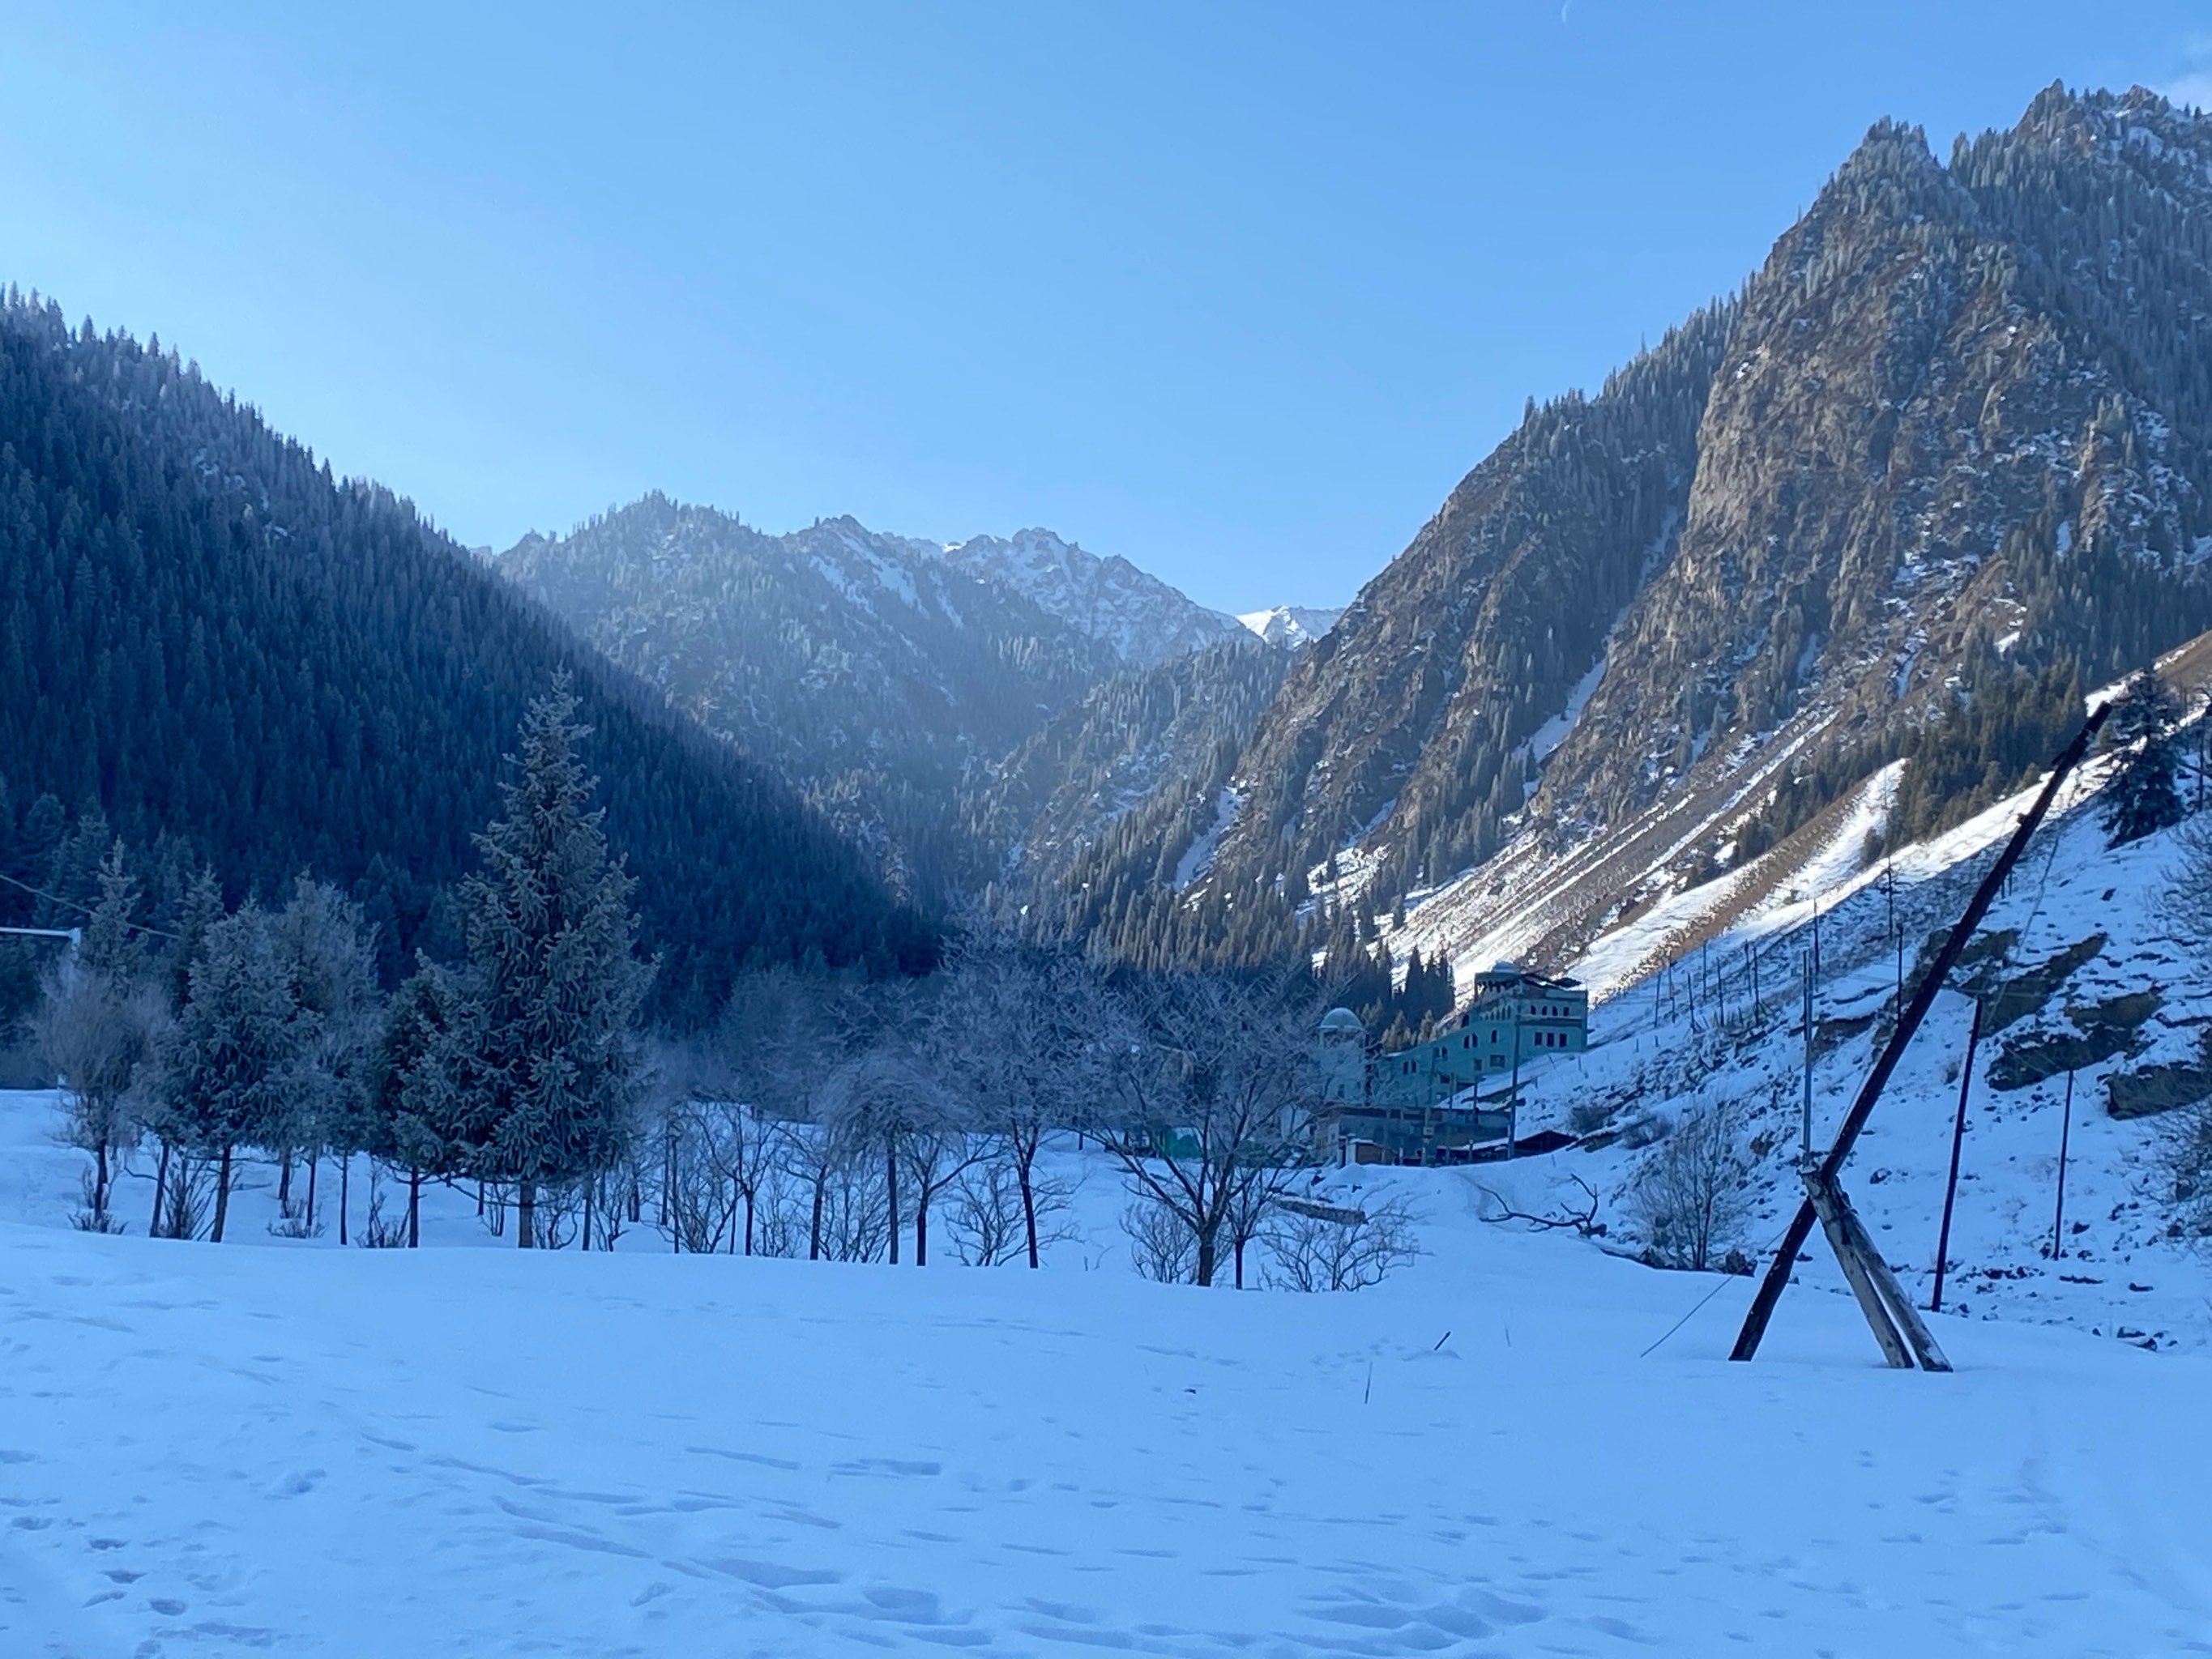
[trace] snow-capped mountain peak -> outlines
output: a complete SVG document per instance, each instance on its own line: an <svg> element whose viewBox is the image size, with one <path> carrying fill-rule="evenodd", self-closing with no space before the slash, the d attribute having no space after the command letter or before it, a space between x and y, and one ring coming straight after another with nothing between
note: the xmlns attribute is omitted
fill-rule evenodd
<svg viewBox="0 0 2212 1659"><path fill-rule="evenodd" d="M1237 622L1271 645L1294 649L1309 643L1330 630L1342 613L1341 608L1280 605L1237 615Z"/></svg>

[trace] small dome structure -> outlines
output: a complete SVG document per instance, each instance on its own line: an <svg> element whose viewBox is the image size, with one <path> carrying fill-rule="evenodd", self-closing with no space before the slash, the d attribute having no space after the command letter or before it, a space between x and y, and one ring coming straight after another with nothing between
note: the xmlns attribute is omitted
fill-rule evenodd
<svg viewBox="0 0 2212 1659"><path fill-rule="evenodd" d="M1329 1010L1321 1019L1318 1029L1324 1035L1353 1034L1364 1036L1364 1029L1356 1014L1346 1008L1340 1006Z"/></svg>

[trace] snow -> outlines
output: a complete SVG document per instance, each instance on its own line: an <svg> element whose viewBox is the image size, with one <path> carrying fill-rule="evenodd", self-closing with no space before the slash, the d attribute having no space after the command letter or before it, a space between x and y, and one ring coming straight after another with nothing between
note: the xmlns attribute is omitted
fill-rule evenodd
<svg viewBox="0 0 2212 1659"><path fill-rule="evenodd" d="M1607 659L1602 653L1571 690L1565 708L1539 727L1529 741L1530 752L1540 763L1548 758L1571 732L1603 675Z"/></svg>
<svg viewBox="0 0 2212 1659"><path fill-rule="evenodd" d="M1222 835L1228 830L1242 804L1242 796L1234 787L1224 787L1217 799L1214 820L1195 837L1179 859L1174 876L1174 890L1181 893L1206 872L1212 865Z"/></svg>
<svg viewBox="0 0 2212 1659"><path fill-rule="evenodd" d="M1098 556L1045 529L1018 530L1011 538L982 536L929 548L930 556L946 566L1015 592L1087 635L1109 645L1126 664L1148 664L1238 635L1237 620L1198 605L1175 587L1117 556Z"/></svg>
<svg viewBox="0 0 2212 1659"><path fill-rule="evenodd" d="M267 1238L217 1247L78 1234L55 1226L65 1155L42 1144L46 1096L0 1097L0 1127L21 1152L0 1223L7 1366L0 1369L0 1650L14 1656L234 1653L808 1654L866 1651L1304 1656L1778 1653L2136 1655L2200 1650L2212 1620L2200 1544L2212 1523L2212 1447L2201 1412L2212 1363L2037 1328L1937 1319L1955 1376L1885 1372L1849 1300L1810 1286L1792 1292L1757 1364L1723 1359L1750 1282L1651 1272L1565 1235L1533 1236L1475 1220L1480 1171L1358 1172L1418 1197L1429 1256L1376 1290L1332 1297L1155 1286L1129 1274L1110 1247L1111 1181L1093 1173L1091 1234L1038 1273L501 1249L350 1250ZM442 1191L434 1236L457 1242L475 1223Z"/></svg>
<svg viewBox="0 0 2212 1659"><path fill-rule="evenodd" d="M1237 622L1269 644L1291 649L1301 647L1330 631L1342 614L1342 609L1279 605L1237 615Z"/></svg>

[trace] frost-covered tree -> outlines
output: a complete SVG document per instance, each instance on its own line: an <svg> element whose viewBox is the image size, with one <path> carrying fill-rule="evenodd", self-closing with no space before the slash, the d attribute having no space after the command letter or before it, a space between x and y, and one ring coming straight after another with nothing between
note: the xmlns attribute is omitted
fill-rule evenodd
<svg viewBox="0 0 2212 1659"><path fill-rule="evenodd" d="M1237 1214L1261 1211L1267 1195L1285 1190L1313 1160L1320 1087L1312 1053L1313 1001L1310 979L1292 971L1255 979L1214 973L1164 975L1137 981L1124 993L1129 1030L1117 1043L1116 1089L1100 1139L1124 1170L1135 1200L1132 1233L1152 1255L1167 1219L1188 1237L1194 1282L1212 1285Z"/></svg>
<svg viewBox="0 0 2212 1659"><path fill-rule="evenodd" d="M316 1158L326 1146L344 1145L364 1109L381 1013L375 975L376 937L359 907L330 884L299 877L284 907L270 917L270 939L276 966L289 981L302 1024L298 1082L276 1152L280 1160L279 1200L289 1213L291 1171L295 1155Z"/></svg>
<svg viewBox="0 0 2212 1659"><path fill-rule="evenodd" d="M155 1121L156 1133L189 1156L213 1159L217 1170L210 1238L223 1239L238 1148L282 1146L295 1123L294 1102L307 1087L316 1021L300 1008L291 977L278 957L270 918L252 901L208 930L200 955L189 971L189 995L160 1049Z"/></svg>
<svg viewBox="0 0 2212 1659"><path fill-rule="evenodd" d="M341 1243L345 1235L346 1181L352 1153L359 1152L407 1171L409 1195L405 1231L409 1248L420 1244L420 1189L424 1176L451 1176L466 1169L469 1148L459 1139L443 1045L448 1038L451 981L425 959L418 958L416 971L401 983L384 1011L357 1115L337 1119L334 1146L342 1153Z"/></svg>
<svg viewBox="0 0 2212 1659"><path fill-rule="evenodd" d="M990 1160L1004 1164L1021 1212L1022 1251L1030 1267L1039 1266L1043 1215L1064 1206L1063 1194L1041 1190L1037 1156L1048 1133L1088 1126L1113 1085L1116 1054L1105 1011L1112 1007L1096 974L1073 948L1030 945L1005 935L975 929L959 941L951 954L933 1007L926 1043L932 1068L967 1105L969 1126L991 1136ZM986 1182L970 1194L988 1197L994 1188ZM988 1234L991 1217L979 1212L978 1226Z"/></svg>
<svg viewBox="0 0 2212 1659"><path fill-rule="evenodd" d="M575 723L576 700L563 677L550 694L534 701L522 724L516 778L501 783L506 810L477 839L483 866L464 882L459 899L468 962L451 977L439 1057L451 1138L469 1147L473 1171L516 1188L520 1247L536 1244L535 1202L541 1186L568 1187L613 1166L626 1147L641 1072L633 1020L650 973L633 955L632 879L607 848L601 811L590 805L595 785L576 753L587 729Z"/></svg>
<svg viewBox="0 0 2212 1659"><path fill-rule="evenodd" d="M83 1225L103 1232L115 1227L109 1213L113 1158L137 1143L140 1132L129 1108L133 1085L149 1060L167 1014L163 997L149 975L144 933L133 919L141 895L120 840L114 842L99 871L100 895L75 951L47 974L31 1029L34 1044L60 1079L64 1095L70 1141L93 1158L93 1169L86 1181Z"/></svg>
<svg viewBox="0 0 2212 1659"><path fill-rule="evenodd" d="M2176 782L2179 762L2169 738L2182 713L2180 700L2160 677L2146 669L2131 677L2115 702L2103 732L2106 745L2119 758L2104 793L2100 809L2110 846L2121 846L2179 822L2185 811Z"/></svg>

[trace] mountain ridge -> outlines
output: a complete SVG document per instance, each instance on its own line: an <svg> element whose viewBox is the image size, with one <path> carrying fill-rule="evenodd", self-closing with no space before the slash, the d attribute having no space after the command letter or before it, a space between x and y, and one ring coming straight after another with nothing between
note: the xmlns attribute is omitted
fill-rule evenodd
<svg viewBox="0 0 2212 1659"><path fill-rule="evenodd" d="M1917 128L1878 122L1737 295L1704 308L1588 395L1571 392L1531 410L1290 672L1233 773L1237 806L1194 892L1159 886L1115 945L1142 955L1168 936L1189 939L1194 909L1236 921L1200 933L1199 952L1275 953L1424 894L1488 892L1465 916L1466 943L1495 933L1525 886L1581 861L1576 919L1528 945L1535 961L1559 963L1652 899L1755 855L1883 768L1903 760L1894 828L1919 833L1987 804L2046 757L2073 699L2212 623L2212 125L2145 92L2072 94L2049 88L2011 129L1962 141L1939 163Z"/></svg>

